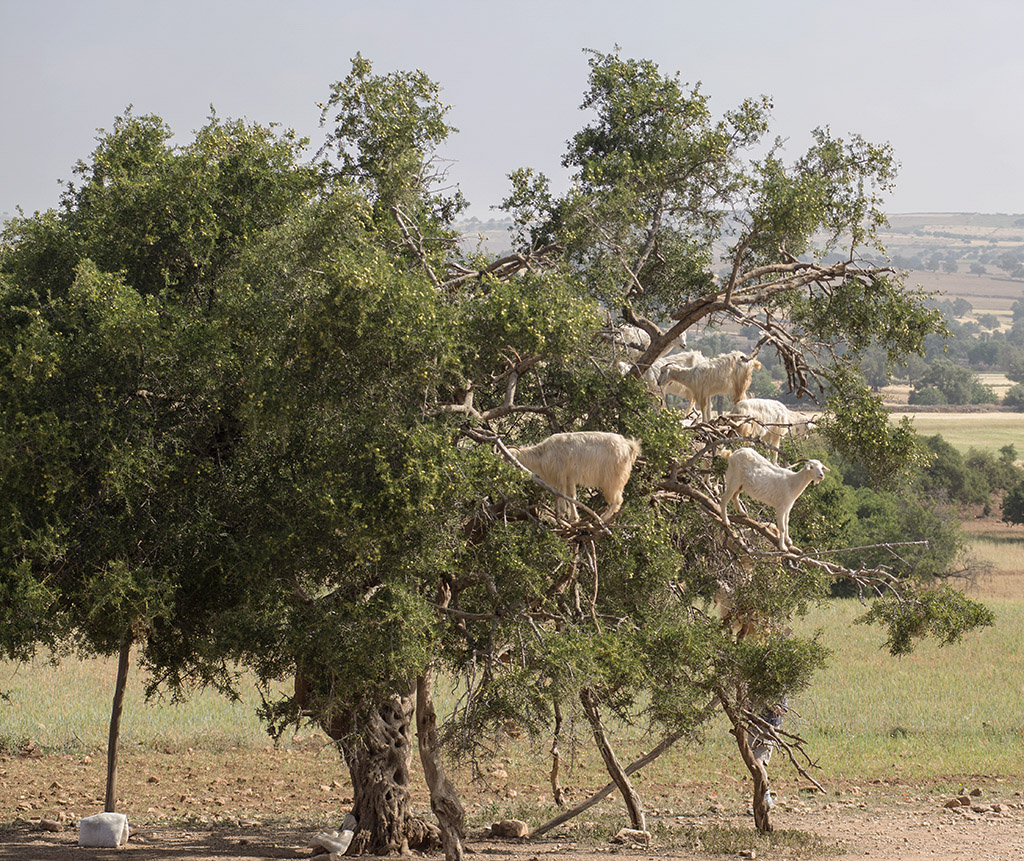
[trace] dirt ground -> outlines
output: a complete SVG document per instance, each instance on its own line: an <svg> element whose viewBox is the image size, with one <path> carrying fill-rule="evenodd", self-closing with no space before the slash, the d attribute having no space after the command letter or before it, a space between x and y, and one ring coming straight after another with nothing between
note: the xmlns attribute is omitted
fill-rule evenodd
<svg viewBox="0 0 1024 861"><path fill-rule="evenodd" d="M0 859L70 861L84 857L137 859L141 861L200 861L206 859L310 858L309 840L317 831L338 826L351 799L346 786L329 775L343 775L342 767L313 740L288 750L231 750L213 754L197 751L127 751L122 759L119 784L120 810L128 815L132 839L119 850L83 850L77 846L77 819L102 809L104 758L23 752L0 760ZM485 837L488 814L499 809L493 787L472 789L464 794L473 828L467 843L468 857L484 861L541 861L547 859L593 861L623 854L632 859L706 860L711 857L802 858L842 855L849 858L968 861L1020 861L1024 854L1024 778L975 777L968 786L951 780L922 787L896 782L829 785L827 795L808 795L783 783L776 787L775 827L786 834L780 844L771 845L754 835L742 785L644 786L653 841L644 847L610 843L621 807L613 796L569 824L534 840L496 840ZM526 810L535 795L539 811L545 787L524 785L519 801ZM944 807L961 790L976 790L970 806ZM725 854L710 854L716 835L731 834ZM61 823L63 831L41 829L43 818ZM594 788L572 787L575 803ZM426 798L414 799L417 812L428 813ZM816 835L815 846L800 844Z"/></svg>

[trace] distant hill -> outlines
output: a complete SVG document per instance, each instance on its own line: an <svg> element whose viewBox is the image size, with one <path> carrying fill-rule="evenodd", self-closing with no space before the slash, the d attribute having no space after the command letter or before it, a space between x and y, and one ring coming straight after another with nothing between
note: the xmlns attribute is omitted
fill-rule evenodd
<svg viewBox="0 0 1024 861"><path fill-rule="evenodd" d="M1008 318L1011 304L1024 295L1024 214L940 213L902 213L889 215L889 226L880 236L894 266L908 271L907 284L941 292L952 298L961 297L972 303L977 314L990 312ZM491 254L500 254L512 249L508 231L512 223L508 218L484 220L474 218L455 223L462 236L462 250L471 251L481 247Z"/></svg>
<svg viewBox="0 0 1024 861"><path fill-rule="evenodd" d="M949 299L963 298L972 304L974 317L989 313L995 314L1003 325L1009 325L1012 320L1010 309L1013 303L1024 296L1024 214L940 213L890 214L888 229L880 235L894 266L908 271L907 284L941 292Z"/></svg>

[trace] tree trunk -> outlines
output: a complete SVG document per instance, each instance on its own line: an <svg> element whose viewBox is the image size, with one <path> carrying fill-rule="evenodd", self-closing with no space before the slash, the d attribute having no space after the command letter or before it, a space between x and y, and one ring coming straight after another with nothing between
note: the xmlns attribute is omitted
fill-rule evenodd
<svg viewBox="0 0 1024 861"><path fill-rule="evenodd" d="M719 694L723 708L730 720L741 756L753 779L753 795L752 804L755 826L759 833L770 833L775 829L771 821L771 810L772 806L767 771L763 760L755 756L750 746L750 740L746 724L720 692Z"/></svg>
<svg viewBox="0 0 1024 861"><path fill-rule="evenodd" d="M319 720L326 734L338 743L348 767L353 789L352 815L355 819L357 831L347 854L408 854L411 846L418 848L436 842L424 823L412 815L410 789L410 770L413 749L411 729L415 689L411 683L405 690L396 693L376 707L353 713L336 713ZM316 679L296 676L296 701L303 706L311 705Z"/></svg>
<svg viewBox="0 0 1024 861"><path fill-rule="evenodd" d="M133 636L129 630L123 637L120 649L114 694L109 725L107 759L107 773L104 812L116 812L116 781L117 753L121 718Z"/></svg>
<svg viewBox="0 0 1024 861"><path fill-rule="evenodd" d="M555 725L553 732L551 748L552 764L550 779L554 801L557 806L564 808L566 803L564 793L559 782L560 756L559 741L562 724L562 715L557 699L554 704Z"/></svg>
<svg viewBox="0 0 1024 861"><path fill-rule="evenodd" d="M631 785L627 775L618 762L608 741L601 722L598 699L594 690L590 687L581 689L580 698L585 712L591 725L595 741L611 777L621 793L629 814L632 828L646 832L645 814L641 800Z"/></svg>
<svg viewBox="0 0 1024 861"><path fill-rule="evenodd" d="M437 730L437 719L432 696L433 671L429 669L417 679L417 701L416 708L417 736L424 775L430 791L431 807L439 822L442 845L446 861L463 861L464 855L462 840L465 835L465 811L453 785L445 773L440 754L440 743Z"/></svg>
<svg viewBox="0 0 1024 861"><path fill-rule="evenodd" d="M339 741L351 777L353 789L353 813L359 825L354 852L386 855L394 853L408 854L411 818L410 771L412 756L411 722L413 710L413 691L393 694L387 701L368 713L365 722L355 735L347 735Z"/></svg>
<svg viewBox="0 0 1024 861"><path fill-rule="evenodd" d="M573 818L591 807L609 794L617 787L613 782L608 784L585 801L571 809L562 813L532 830L530 836L537 837ZM632 763L623 770L626 775L632 774L656 759L673 745L685 732L678 731L664 739L652 750Z"/></svg>

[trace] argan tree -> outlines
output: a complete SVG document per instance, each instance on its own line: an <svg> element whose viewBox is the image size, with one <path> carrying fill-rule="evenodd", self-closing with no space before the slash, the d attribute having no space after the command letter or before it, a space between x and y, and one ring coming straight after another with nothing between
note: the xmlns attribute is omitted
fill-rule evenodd
<svg viewBox="0 0 1024 861"><path fill-rule="evenodd" d="M180 653L181 614L191 613L190 603L217 595L220 563L201 550L220 541L223 526L217 506L225 462L233 445L241 393L234 375L230 334L217 314L216 274L256 237L276 223L320 183L315 171L297 165L300 142L270 129L212 118L191 143L174 148L169 128L158 118L127 113L102 134L88 164L80 161L56 211L10 220L0 250L2 334L0 338L2 448L0 554L4 652L23 658L31 646L74 647L87 654L119 655L109 740L106 809L114 810L118 729L131 649L138 644L147 661L171 644ZM195 651L189 667L193 678L231 688L222 656Z"/></svg>

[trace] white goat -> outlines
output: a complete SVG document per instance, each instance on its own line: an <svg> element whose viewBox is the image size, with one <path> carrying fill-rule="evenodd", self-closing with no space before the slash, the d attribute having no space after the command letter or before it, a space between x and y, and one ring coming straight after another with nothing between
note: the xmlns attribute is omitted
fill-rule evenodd
<svg viewBox="0 0 1024 861"><path fill-rule="evenodd" d="M694 402L701 412L705 423L711 420L711 398L717 395L728 393L736 404L743 399L751 383L753 371L762 365L756 358L744 356L740 351L734 351L688 367L669 365L662 369L658 383L663 389L672 382L679 383L692 393Z"/></svg>
<svg viewBox="0 0 1024 861"><path fill-rule="evenodd" d="M802 439L808 436L814 419L793 411L780 401L763 398L745 398L734 405L731 415L746 419L737 427L737 433L744 437L762 440L773 448L771 460L778 462L778 449L787 433L794 438Z"/></svg>
<svg viewBox="0 0 1024 861"><path fill-rule="evenodd" d="M578 513L574 504L577 485L600 488L608 505L599 515L606 520L616 513L622 505L624 488L630 476L633 465L641 450L640 443L615 433L594 431L580 431L555 434L532 446L524 447L509 447L509 452L524 466L568 499L557 498L556 509L559 519L575 521Z"/></svg>
<svg viewBox="0 0 1024 861"><path fill-rule="evenodd" d="M650 392L664 402L664 394L673 394L690 401L694 400L692 394L684 385L674 381L669 381L664 388L659 383L663 370L668 366L691 367L708 361L699 350L679 352L661 356L654 360L642 376ZM623 376L627 375L635 365L631 362L619 361L618 368Z"/></svg>
<svg viewBox="0 0 1024 861"><path fill-rule="evenodd" d="M740 491L755 499L771 505L775 510L779 536L778 541L780 549L784 551L792 544L789 534L789 515L796 500L809 484L821 482L829 470L819 460L810 460L799 470L795 472L772 463L753 449L746 446L727 455L728 463L725 475L725 487L721 502L721 516L726 528L730 526L727 509L729 503L735 496L737 509L743 514L747 513L739 496Z"/></svg>

